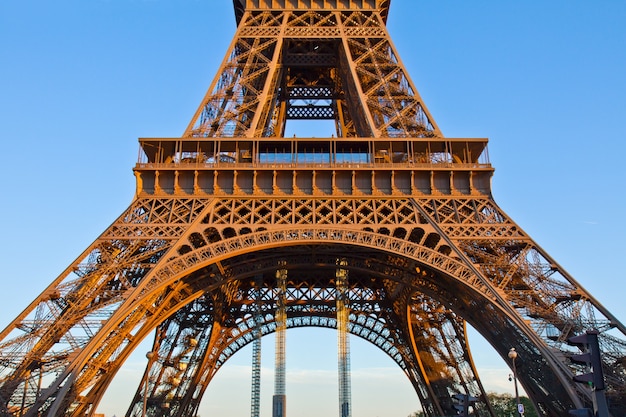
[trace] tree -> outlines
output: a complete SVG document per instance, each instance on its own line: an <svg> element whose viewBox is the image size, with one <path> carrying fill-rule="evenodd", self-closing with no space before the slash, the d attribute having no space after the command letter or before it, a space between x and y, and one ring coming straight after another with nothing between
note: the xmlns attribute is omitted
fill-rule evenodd
<svg viewBox="0 0 626 417"><path fill-rule="evenodd" d="M486 395L497 417L519 417L515 397L508 393L504 393L488 392ZM524 406L525 410L524 417L539 417L536 412L531 400L527 397L521 395L520 401ZM412 413L406 417L426 417L425 411L420 410ZM471 412L469 416L473 416Z"/></svg>
<svg viewBox="0 0 626 417"><path fill-rule="evenodd" d="M487 396L497 417L515 417L519 416L517 409L516 401L514 396L508 393L502 393L488 392ZM521 396L520 401L524 406L525 411L524 416L527 417L538 417L534 407L529 397Z"/></svg>

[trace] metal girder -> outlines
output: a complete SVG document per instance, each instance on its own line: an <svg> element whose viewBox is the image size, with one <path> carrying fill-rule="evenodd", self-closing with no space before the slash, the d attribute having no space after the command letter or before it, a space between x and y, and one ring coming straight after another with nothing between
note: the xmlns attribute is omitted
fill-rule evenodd
<svg viewBox="0 0 626 417"><path fill-rule="evenodd" d="M328 119L345 120L338 127L337 136L411 137L442 136L398 59L379 11L372 9L330 9L316 8L276 9L269 7L259 7L245 12L227 56L202 103L183 136L188 137L282 137L286 119ZM291 94L296 86L309 88L308 103L302 104ZM325 94L311 92L311 88L318 84L323 85ZM328 99L334 104L317 105L312 102L321 98Z"/></svg>
<svg viewBox="0 0 626 417"><path fill-rule="evenodd" d="M399 291L389 279L390 275L397 275L396 280L407 279L400 268L395 274L381 262L378 267L361 264L368 259L344 260L344 266L354 273L356 282L346 289L346 297L351 308L352 322L349 327L351 332L377 345L401 366L417 386L412 369L416 368L416 353L404 345L407 338L406 330L413 317L426 317L426 296L420 295L421 302L415 302L415 296L406 298L406 294L414 294L415 289L409 284L401 286L408 291ZM157 332L157 339L162 339L154 344L162 347L158 357L175 369L169 373L153 369L148 375L165 375L159 389L150 390L161 393L150 396L148 400L148 415L159 415L163 410L162 404L167 404L169 415L181 415L175 402L180 396L175 393L171 378L178 368L179 359L180 355L169 353L167 349L174 350L186 345L185 339L191 335L199 341L195 345L196 353L187 356L199 358L213 351L212 360L204 360L202 370L191 365L191 360L186 360L184 370L194 370L198 374L213 374L229 357L242 347L254 340L256 325L252 315L253 308L250 302L253 290L245 268L241 268L242 258L231 260L239 269L232 270L226 265L227 276L237 275L238 289L229 301L233 320L228 326L221 323L220 329L230 328L221 333L222 340L215 339L212 345L206 345L193 329L185 334L178 329L186 327L181 322L194 326L198 324L211 322L215 316L213 302L201 301L210 299L207 295L179 310L169 322L176 331L166 332L179 335L178 341L163 337L164 331ZM285 267L291 268L290 281L286 290L287 327L312 326L338 328L336 294L333 284L334 276L333 254L329 252L326 256L326 273L308 274L302 275L302 267L290 262L303 261L300 253L285 258ZM264 334L277 330L276 313L281 308L272 288L268 287L262 291L265 295L262 299L263 322L261 328ZM276 259L281 259L279 255L270 254L269 258L257 259L257 274L260 269L265 272L271 287L271 271L276 269ZM458 366L465 361L464 368L470 367L464 356L448 348L445 352L439 351L436 356ZM458 344L460 330L452 333L439 332L439 340L445 339L448 346ZM477 375L472 375L466 380L457 376L453 381L457 384L476 386ZM420 350L422 355L437 350L436 344L422 344ZM385 274L369 289L363 288L363 280L374 282L374 276ZM134 410L139 410L142 400L142 393L137 391ZM404 314L397 314L393 310L398 303L404 305ZM446 320L432 323L434 329L445 325ZM190 310L197 311L199 316L180 313ZM196 377L188 375L187 380L196 381ZM316 261L318 268L323 261L319 257ZM434 300L429 300L429 306L437 304L442 309ZM407 304L411 306L409 315L406 314ZM420 378L433 378L432 370L429 375ZM153 368L158 369L161 365L154 363ZM126 415L133 415L133 408ZM199 385L205 387L207 381ZM195 392L196 388L188 388Z"/></svg>
<svg viewBox="0 0 626 417"><path fill-rule="evenodd" d="M386 21L391 0L289 0L285 1L267 0L233 0L233 2L238 26L245 12L251 10L276 10L278 9L299 10L324 9L329 10L352 10L356 9L375 10L379 13L384 21Z"/></svg>
<svg viewBox="0 0 626 417"><path fill-rule="evenodd" d="M475 414L493 416L474 366L466 338L466 322L474 326L504 359L513 345L525 360L517 363L520 381L542 415L564 415L568 408L581 408L591 401L591 394L570 380L577 367L567 360L576 350L564 342L573 334L591 328L598 329L613 416L623 415L626 407L618 401L626 396L626 328L525 233L493 201L490 186L493 169L486 155L487 140L444 138L399 59L385 26L389 0L234 0L239 26L225 59L182 138L140 139L141 155L135 169L137 193L132 205L0 334L0 415L91 416L117 371L142 339L154 334L153 353L127 415L134 415L145 406L148 415L194 415L213 376L234 353L256 338L277 331L276 312L284 308L287 328L305 326L339 328L373 343L392 358L408 376L427 415L441 415L453 412L452 398L459 392L479 398ZM338 132L332 138L284 138L286 120L299 118L333 118ZM337 262L348 275L343 307L337 305ZM277 282L277 270L284 271L284 285ZM350 314L338 321L337 311L343 309Z"/></svg>
<svg viewBox="0 0 626 417"><path fill-rule="evenodd" d="M347 243L360 245L372 251L381 249L412 257L423 264L464 280L466 285L479 291L484 302L492 303L492 308L498 304L498 292L503 292L507 303L518 316L532 325L523 330L536 332L546 345L567 351L555 329L574 329L564 324L579 322L579 326L594 325L599 328L602 321L597 319L599 307L588 299L579 297L585 290L561 277L562 271L537 258L536 249L530 250L527 238L516 238L528 245L514 244L512 236L505 240L482 239L491 245L478 246L474 240L457 239L456 249L462 251L488 280L487 285L478 282L471 270L446 255L452 253L449 238L439 234L438 228L449 223L441 218L455 219L456 224L467 224L470 217L478 221L476 225L510 221L491 204L484 200L464 201L456 198L457 215L452 215L441 207L451 207L450 200L444 205L440 199L424 199L413 202L402 199L390 199L383 201L372 199L334 199L328 201L266 198L246 201L239 199L224 200L202 205L203 211L196 211L194 227L187 225L187 230L176 241L176 245L170 247L166 262L161 261L160 272L145 272L142 279L147 279L154 289L161 288L160 295L149 296L148 289L132 288L117 292L117 304L119 311L121 301L130 300L128 290L145 295L144 302L150 304L150 308L133 310L145 315L176 308L194 298L190 281L180 285L168 308L154 307L156 299L165 299L165 294L173 292L176 286L171 283L174 276L182 274L208 283L201 286L204 290L222 285L218 266L211 272L191 272L198 263L210 263L229 253L239 257L234 270L221 262L222 273L253 275L259 267L258 256L264 246L271 247L307 243L311 250L319 251L323 244ZM100 256L101 264L95 263L80 270L94 273L100 269L104 270L118 259L116 276L126 277L127 264L118 262L128 251L150 257L154 261L139 263L148 271L147 266L157 264L165 251L155 251L147 240L136 239L143 251L137 251L136 246L129 244L114 257ZM607 325L604 345L611 347L609 355L617 362L623 355L623 340L609 334L611 326ZM489 332L507 328L506 317L494 324L482 323L469 315L463 315L489 339ZM184 221L190 217L192 204L186 204L187 210L177 210L177 217L163 216L157 209L149 219L159 222ZM103 357L104 362L98 363L98 356L90 361L94 369L114 369L126 355ZM429 208L436 207L439 223L424 223L417 206ZM365 252L360 260L361 270L370 270L375 264L382 265L389 261L375 261L374 252ZM83 388L98 383L96 378L102 378L100 384L104 384L109 377L85 370L83 374L86 379L79 386ZM112 336L107 342L119 349L131 350L130 336ZM515 342L519 347L522 342L533 344L532 338L513 333L503 339L503 346ZM418 287L435 299L441 297L430 284L420 283ZM126 214L110 229L121 230L128 221L134 222L136 218ZM173 205L153 201L150 205L146 202L138 203L134 207L167 207L171 209ZM210 366L203 373L202 382L208 382L217 369ZM534 280L537 290L519 288L524 279ZM619 390L620 368L614 368L616 374L608 376ZM31 375L26 390L37 386L38 370ZM524 354L538 359L542 352L534 347ZM301 255L295 255L287 262L307 264ZM85 325L80 315L71 315L76 327ZM82 285L70 285L65 291L80 293ZM139 321L122 322L131 333ZM66 338L61 329L56 331L59 347ZM14 363L27 363L27 357L14 356ZM97 292L91 304L110 292ZM49 304L49 297L42 297L40 309ZM457 380L457 384L467 384L471 379L464 377ZM305 296L306 292L296 292L291 295L295 299ZM541 379L528 370L534 384ZM268 230L250 233L251 226ZM25 339L23 335L11 343L15 346ZM22 390L18 383L15 399L20 396ZM77 352L88 347L86 343L75 348ZM433 216L435 212L425 210L423 216ZM508 265L515 270L507 272L501 265ZM30 327L53 328L41 323ZM55 369L62 369L68 363L60 362ZM558 382L558 375L545 384ZM493 294L485 299L491 286L494 290ZM121 316L132 316L131 310L127 310ZM427 395L421 394L425 402L431 401ZM428 348L438 347L438 343L432 342ZM99 317L107 317L103 311L98 311ZM250 257L250 268L243 259ZM491 269L504 272L498 274L490 273ZM19 376L19 366L12 376ZM428 375L418 372L425 381ZM40 358L42 363L51 353ZM136 234L139 226L134 226L132 230ZM295 215L293 211L303 213L307 215ZM479 228L475 230L494 230L490 228ZM124 285L122 279L114 285ZM22 319L19 327L26 328ZM50 325L59 324L55 318ZM407 373L414 372L409 365ZM293 228L298 224L302 225L300 229ZM469 206L475 210L470 215ZM332 294L325 295L332 301ZM280 225L288 226L281 231ZM147 334L145 330L136 334ZM154 326L159 322L152 319ZM108 230L104 235L113 234ZM319 224L311 229L311 224ZM517 228L515 235L521 234ZM279 252L275 256L285 256ZM603 320L610 322L610 317Z"/></svg>

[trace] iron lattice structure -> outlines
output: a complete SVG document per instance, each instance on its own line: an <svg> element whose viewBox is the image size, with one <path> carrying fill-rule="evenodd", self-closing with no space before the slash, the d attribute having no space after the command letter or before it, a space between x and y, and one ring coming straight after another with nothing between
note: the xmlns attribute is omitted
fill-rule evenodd
<svg viewBox="0 0 626 417"><path fill-rule="evenodd" d="M347 310L346 331L371 342L390 356L407 375L427 416L454 415L452 395L462 393L480 398L475 415L493 415L470 355L465 329L468 322L505 358L512 345L519 351L518 372L520 381L542 415L565 416L568 409L589 406L592 393L571 381L577 370L568 359L576 350L566 344L567 337L593 327L599 331L612 416L626 414L626 328L499 208L489 190L493 169L487 157L487 140L444 138L399 59L385 26L390 0L234 0L238 30L215 79L182 137L140 139L141 157L134 169L137 182L136 196L128 209L18 316L0 335L0 405L3 415L46 416L91 416L117 371L143 338L155 334L151 358L127 415L138 415L145 403L148 416L194 416L207 386L221 366L239 349L283 325L276 312L284 310L286 328L306 326L337 328L337 277L342 276L340 305ZM334 120L337 134L330 138L284 138L286 121L299 119Z"/></svg>

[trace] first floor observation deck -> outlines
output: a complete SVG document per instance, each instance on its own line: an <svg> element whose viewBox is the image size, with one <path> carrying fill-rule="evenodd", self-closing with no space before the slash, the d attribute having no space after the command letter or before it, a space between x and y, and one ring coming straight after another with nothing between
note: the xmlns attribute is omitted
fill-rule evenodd
<svg viewBox="0 0 626 417"><path fill-rule="evenodd" d="M134 169L137 177L137 192L151 194L237 194L352 195L468 194L489 194L493 169L489 161L487 139L441 138L295 138L139 138L140 150L138 162Z"/></svg>

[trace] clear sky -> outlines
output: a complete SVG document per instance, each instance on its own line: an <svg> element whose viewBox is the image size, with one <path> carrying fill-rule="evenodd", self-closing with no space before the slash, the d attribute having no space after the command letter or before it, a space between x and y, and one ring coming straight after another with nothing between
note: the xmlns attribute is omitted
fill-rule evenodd
<svg viewBox="0 0 626 417"><path fill-rule="evenodd" d="M231 0L1 0L0 5L0 135L3 152L0 174L2 181L0 259L0 327L4 327L66 267L131 203L135 187L131 170L137 159L137 137L181 136L219 66L235 31ZM626 203L626 0L487 1L393 0L388 25L401 58L443 133L449 137L488 137L491 162L497 168L492 184L497 203L526 231L622 322L626 321L625 273L621 263L626 257L624 210ZM335 335L329 331L301 329L288 332L288 414L306 417L337 414ZM416 397L403 374L384 355L371 346L352 337L353 400L355 417L404 417L418 408ZM250 352L238 353L216 377L200 410L201 417L216 415L232 417L249 415ZM137 373L143 366L145 348L127 364L98 410L119 417L125 412ZM511 391L506 364L478 339L472 352L488 390ZM264 340L263 416L270 417L272 387L273 339Z"/></svg>

